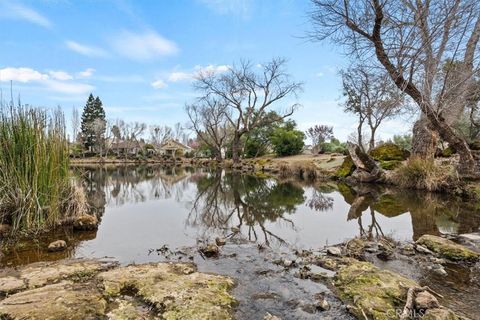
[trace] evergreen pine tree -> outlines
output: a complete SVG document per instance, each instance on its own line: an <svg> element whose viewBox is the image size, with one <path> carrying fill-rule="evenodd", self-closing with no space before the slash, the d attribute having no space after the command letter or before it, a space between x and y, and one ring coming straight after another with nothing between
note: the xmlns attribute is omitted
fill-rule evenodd
<svg viewBox="0 0 480 320"><path fill-rule="evenodd" d="M103 104L98 96L95 98L91 93L88 98L87 102L84 108L81 119L81 134L83 143L85 148L89 149L96 147L100 147L103 142L103 138L105 131L105 112L103 108Z"/></svg>

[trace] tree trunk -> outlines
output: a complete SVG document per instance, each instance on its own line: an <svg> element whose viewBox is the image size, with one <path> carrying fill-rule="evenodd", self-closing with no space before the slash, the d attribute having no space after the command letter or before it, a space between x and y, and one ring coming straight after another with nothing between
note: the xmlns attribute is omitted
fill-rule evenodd
<svg viewBox="0 0 480 320"><path fill-rule="evenodd" d="M240 135L239 137L236 133L232 142L232 158L234 163L238 163L240 159L239 157L239 153Z"/></svg>
<svg viewBox="0 0 480 320"><path fill-rule="evenodd" d="M357 134L358 144L362 151L366 151L364 150L363 141L362 129L363 123L363 118L362 120L360 115L359 123L357 127Z"/></svg>
<svg viewBox="0 0 480 320"><path fill-rule="evenodd" d="M417 120L414 125L413 129L412 150L412 155L419 157L423 159L433 159L435 155L437 147L438 137L438 133L430 129L428 125L428 120L422 116L421 119Z"/></svg>
<svg viewBox="0 0 480 320"><path fill-rule="evenodd" d="M371 150L375 148L375 137L376 129L378 128L374 127L369 128L371 129L371 136L369 142L369 150Z"/></svg>

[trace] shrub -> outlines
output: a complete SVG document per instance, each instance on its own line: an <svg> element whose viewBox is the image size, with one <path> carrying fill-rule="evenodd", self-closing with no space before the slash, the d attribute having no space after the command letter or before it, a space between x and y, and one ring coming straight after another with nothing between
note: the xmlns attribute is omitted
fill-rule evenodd
<svg viewBox="0 0 480 320"><path fill-rule="evenodd" d="M289 130L285 128L278 128L274 130L274 131L270 139L276 154L280 156L284 156L293 155L299 154L302 150L304 146L304 141L305 136L303 132L298 130Z"/></svg>
<svg viewBox="0 0 480 320"><path fill-rule="evenodd" d="M81 213L85 207L85 199L70 179L69 168L69 148L65 133L65 125L63 115L59 110L50 115L44 111L27 107L9 108L0 109L0 216L3 223L11 223L12 231L37 229L52 226L62 220Z"/></svg>
<svg viewBox="0 0 480 320"><path fill-rule="evenodd" d="M396 171L392 178L394 183L404 188L423 189L430 191L440 191L455 187L458 183L458 177L455 176L452 169L444 166L437 166L433 160L426 160L416 157L411 157L407 162Z"/></svg>

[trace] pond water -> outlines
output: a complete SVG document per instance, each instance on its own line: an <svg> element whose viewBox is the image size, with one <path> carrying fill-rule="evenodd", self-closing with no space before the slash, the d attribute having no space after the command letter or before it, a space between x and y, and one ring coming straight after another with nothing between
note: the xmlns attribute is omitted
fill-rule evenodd
<svg viewBox="0 0 480 320"><path fill-rule="evenodd" d="M40 260L60 259L67 256L82 257L113 256L122 263L157 261L151 250L167 245L171 247L195 246L198 240L207 240L230 235L237 227L244 239L276 248L318 249L328 244L335 244L360 235L374 237L380 235L388 235L399 240L414 240L424 234L466 233L479 230L480 224L480 210L474 204L434 194L363 185L352 187L342 184L329 183L315 184L292 180L280 181L253 176L235 174L219 170L149 166L75 167L74 172L85 189L91 210L99 216L101 221L98 231L72 234L65 229L34 242L20 246L13 253L4 255L1 264L22 264ZM66 252L53 254L44 252L45 243L57 237L67 237L71 248Z"/></svg>
<svg viewBox="0 0 480 320"><path fill-rule="evenodd" d="M332 295L324 284L296 278L293 270L288 270L274 263L278 258L295 260L292 249L319 249L328 244L336 244L357 236L373 237L387 235L399 240L415 240L423 234L452 234L478 231L480 224L480 209L473 203L435 194L368 185L351 186L334 183L310 183L294 180L280 180L237 174L220 170L149 166L72 167L79 184L84 187L91 212L100 218L98 231L73 232L69 229L63 229L31 239L20 240L3 252L0 264L5 267L72 257L113 257L123 264L162 261L194 261L201 272L211 272L230 276L238 282L232 293L239 302L234 315L240 319L260 319L268 312L286 319L318 319L319 314L311 308L316 293L327 293L332 308L321 316L333 319L352 319L344 305ZM399 262L386 263L379 261L382 267L402 273L432 287L443 295L442 303L473 319L477 313L480 286L472 282L475 273L455 267L449 271L449 276L443 279ZM203 259L196 249L199 242L212 241L217 237L225 237L229 239L218 259ZM58 239L65 239L69 248L63 252L49 253L46 249L49 243Z"/></svg>

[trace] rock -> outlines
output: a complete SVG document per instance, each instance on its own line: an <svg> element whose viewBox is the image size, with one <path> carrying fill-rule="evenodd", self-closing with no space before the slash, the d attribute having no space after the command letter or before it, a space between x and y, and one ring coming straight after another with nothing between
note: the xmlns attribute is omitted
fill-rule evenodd
<svg viewBox="0 0 480 320"><path fill-rule="evenodd" d="M48 251L52 252L56 252L65 250L67 247L67 243L63 240L57 240L53 242L51 242L48 246Z"/></svg>
<svg viewBox="0 0 480 320"><path fill-rule="evenodd" d="M11 229L11 225L2 223L0 223L0 235L3 236L9 234L12 228Z"/></svg>
<svg viewBox="0 0 480 320"><path fill-rule="evenodd" d="M434 296L427 291L423 291L418 293L417 293L415 297L415 307L420 310L423 310L436 308L440 307L440 305L438 301L435 296Z"/></svg>
<svg viewBox="0 0 480 320"><path fill-rule="evenodd" d="M159 263L155 264L134 265L123 267L100 273L96 278L103 284L104 294L113 298L121 296L126 292L130 292L157 311L161 313L163 319L232 319L232 311L237 301L227 292L235 285L233 281L227 277L196 272L195 265L188 263Z"/></svg>
<svg viewBox="0 0 480 320"><path fill-rule="evenodd" d="M330 309L330 305L326 299L325 298L325 294L323 293L318 293L314 295L316 302L316 308L322 311L326 311Z"/></svg>
<svg viewBox="0 0 480 320"><path fill-rule="evenodd" d="M215 240L217 246L224 246L226 243L226 239L222 238L218 238L218 236Z"/></svg>
<svg viewBox="0 0 480 320"><path fill-rule="evenodd" d="M107 303L103 297L101 292L96 287L89 284L81 283L76 283L69 281L61 281L60 283L52 284L14 294L6 298L0 302L0 318L3 319L65 319L76 320L91 319L91 320L103 318L106 310Z"/></svg>
<svg viewBox="0 0 480 320"><path fill-rule="evenodd" d="M349 176L354 172L356 168L354 163L353 162L351 157L350 156L346 156L344 160L340 167L339 167L335 173L335 176L340 178L344 178Z"/></svg>
<svg viewBox="0 0 480 320"><path fill-rule="evenodd" d="M267 313L264 317L263 319L266 320L280 320L282 319L278 317L267 312Z"/></svg>
<svg viewBox="0 0 480 320"><path fill-rule="evenodd" d="M432 254L434 253L427 248L421 245L416 244L418 245L415 246L415 250L421 253L426 254Z"/></svg>
<svg viewBox="0 0 480 320"><path fill-rule="evenodd" d="M82 277L86 277L90 275L94 275L99 272L107 270L117 265L117 262L109 259L69 259L67 260L61 260L53 262L40 262L21 267L15 270L11 269L4 269L0 271L0 294L4 295L27 289L31 289L43 286L47 284L67 279L72 279L77 280Z"/></svg>
<svg viewBox="0 0 480 320"><path fill-rule="evenodd" d="M329 247L326 249L328 254L334 256L340 256L342 253L341 249L337 247Z"/></svg>
<svg viewBox="0 0 480 320"><path fill-rule="evenodd" d="M91 215L83 214L85 215L81 215L74 220L73 222L73 226L74 230L81 231L89 231L96 230L98 226L98 220L95 215Z"/></svg>
<svg viewBox="0 0 480 320"><path fill-rule="evenodd" d="M445 308L434 308L436 309L431 309L427 310L425 314L421 319L424 320L460 320L463 318L458 317L453 311Z"/></svg>
<svg viewBox="0 0 480 320"><path fill-rule="evenodd" d="M411 244L407 244L403 246L402 249L401 248L403 254L409 256L415 255L415 247Z"/></svg>
<svg viewBox="0 0 480 320"><path fill-rule="evenodd" d="M387 270L381 270L370 263L357 261L352 259L351 263L340 269L336 274L334 284L339 293L340 299L346 304L352 305L350 312L360 319L367 317L370 319L390 319L389 312L397 309L399 305L404 305L406 298L407 288L419 285L414 281Z"/></svg>
<svg viewBox="0 0 480 320"><path fill-rule="evenodd" d="M476 243L480 243L480 233L471 233L467 234L461 234L457 236L462 240L470 241Z"/></svg>
<svg viewBox="0 0 480 320"><path fill-rule="evenodd" d="M286 268L289 268L295 265L295 261L289 260L290 259L285 259L282 261L282 265Z"/></svg>
<svg viewBox="0 0 480 320"><path fill-rule="evenodd" d="M442 276L446 276L448 274L443 266L439 264L434 264L431 268L432 271L437 274Z"/></svg>
<svg viewBox="0 0 480 320"><path fill-rule="evenodd" d="M234 233L239 233L240 232L240 228L236 227L231 227L231 231Z"/></svg>
<svg viewBox="0 0 480 320"><path fill-rule="evenodd" d="M450 240L442 238L437 236L429 235L424 235L417 240L417 244L423 245L432 251L436 253L442 257L455 261L476 261L480 258L480 254L477 253L469 249Z"/></svg>
<svg viewBox="0 0 480 320"><path fill-rule="evenodd" d="M219 253L219 249L217 245L215 244L207 244L199 248L199 250L204 256L209 258L214 257L218 257Z"/></svg>

